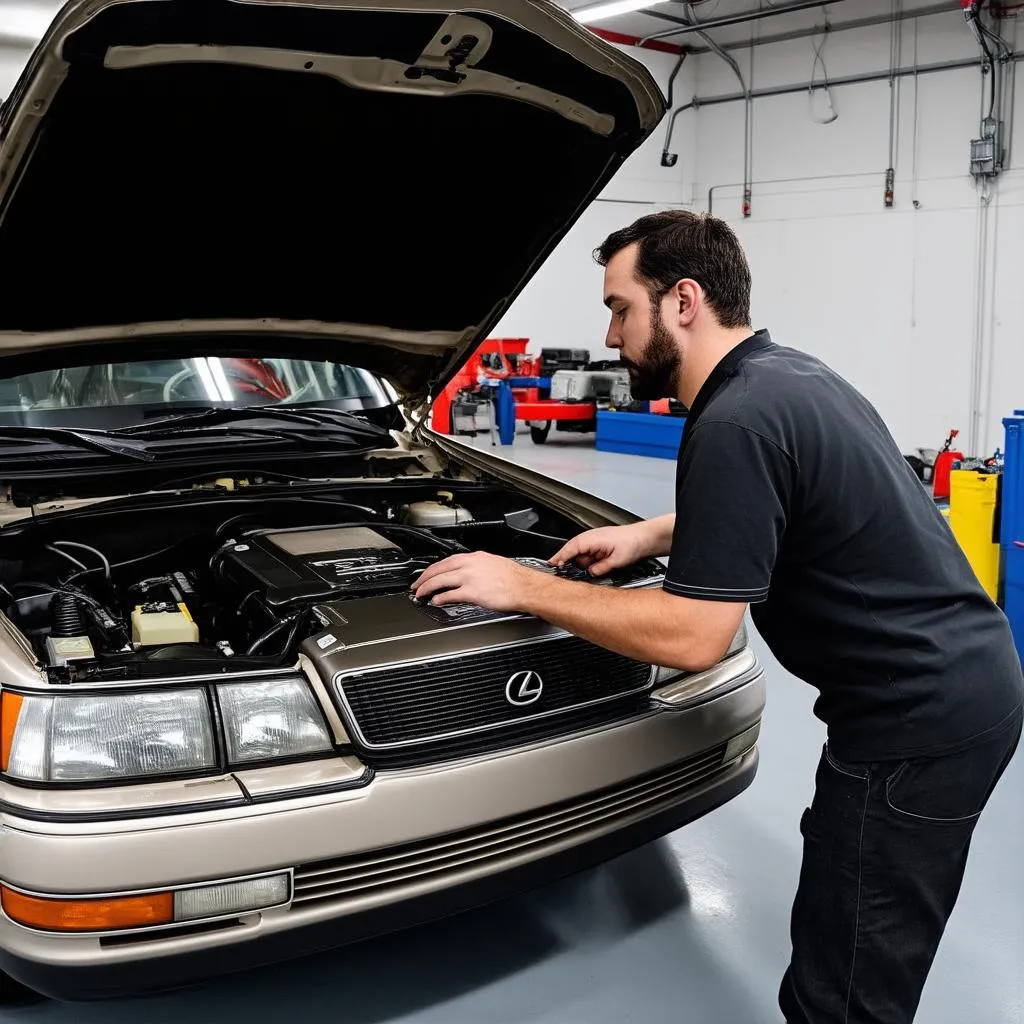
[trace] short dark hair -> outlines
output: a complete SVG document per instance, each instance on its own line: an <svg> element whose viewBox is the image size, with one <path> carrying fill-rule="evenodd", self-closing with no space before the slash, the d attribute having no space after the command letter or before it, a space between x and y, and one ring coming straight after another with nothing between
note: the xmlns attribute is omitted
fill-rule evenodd
<svg viewBox="0 0 1024 1024"><path fill-rule="evenodd" d="M728 329L750 326L751 273L744 252L735 234L725 222L709 215L682 210L674 210L650 214L611 234L594 253L595 260L603 267L620 251L635 242L639 243L636 270L636 278L646 286L653 301L659 301L680 279L691 278L701 286L720 324Z"/></svg>

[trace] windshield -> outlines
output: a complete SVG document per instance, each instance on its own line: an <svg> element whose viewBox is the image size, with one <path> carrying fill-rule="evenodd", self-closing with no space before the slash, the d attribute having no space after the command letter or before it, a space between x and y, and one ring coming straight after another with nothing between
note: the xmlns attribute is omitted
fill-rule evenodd
<svg viewBox="0 0 1024 1024"><path fill-rule="evenodd" d="M392 408L393 398L382 381L364 369L328 362L271 358L199 357L96 364L32 373L0 380L0 426L53 426L105 429L134 424L199 406L319 406L366 414L369 419L379 419L373 413Z"/></svg>

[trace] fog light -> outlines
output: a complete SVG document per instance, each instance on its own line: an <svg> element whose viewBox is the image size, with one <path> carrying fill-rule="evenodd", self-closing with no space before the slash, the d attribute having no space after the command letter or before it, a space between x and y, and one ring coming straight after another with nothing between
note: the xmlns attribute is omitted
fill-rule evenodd
<svg viewBox="0 0 1024 1024"><path fill-rule="evenodd" d="M727 743L722 763L728 763L750 750L756 742L759 735L760 723L759 723L734 737Z"/></svg>
<svg viewBox="0 0 1024 1024"><path fill-rule="evenodd" d="M291 896L291 875L286 872L261 877L173 891L108 897L63 897L28 894L0 885L0 902L7 917L24 926L43 931L72 933L134 930L251 913L286 904Z"/></svg>
<svg viewBox="0 0 1024 1024"><path fill-rule="evenodd" d="M181 922L246 913L282 905L288 901L290 893L290 876L286 874L277 874L271 876L198 888L177 891L174 895L174 920Z"/></svg>

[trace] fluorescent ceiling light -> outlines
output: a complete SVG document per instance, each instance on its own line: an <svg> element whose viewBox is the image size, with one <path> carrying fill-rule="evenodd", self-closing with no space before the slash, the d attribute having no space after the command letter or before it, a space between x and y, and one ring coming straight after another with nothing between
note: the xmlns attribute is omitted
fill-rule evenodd
<svg viewBox="0 0 1024 1024"><path fill-rule="evenodd" d="M599 3L571 12L574 18L582 24L587 24L600 19L612 17L637 11L656 5L649 0L609 0L609 2Z"/></svg>
<svg viewBox="0 0 1024 1024"><path fill-rule="evenodd" d="M0 40L22 42L34 44L41 39L53 20L56 11L48 11L27 7L15 7L11 9L0 9Z"/></svg>

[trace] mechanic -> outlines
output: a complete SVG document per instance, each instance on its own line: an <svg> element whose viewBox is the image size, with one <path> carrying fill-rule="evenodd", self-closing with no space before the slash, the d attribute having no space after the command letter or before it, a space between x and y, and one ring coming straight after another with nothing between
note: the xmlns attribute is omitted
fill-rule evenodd
<svg viewBox="0 0 1024 1024"><path fill-rule="evenodd" d="M670 556L662 589L612 589L541 573L487 553L456 555L426 570L415 586L417 597L529 613L622 655L690 671L708 670L724 655L749 606L754 624L782 666L818 689L814 711L828 726L812 803L802 816L803 860L791 917L792 956L778 995L787 1024L910 1024L961 884L972 831L1021 736L1024 681L1006 618L985 593L944 520L868 400L818 359L781 345L750 326L751 271L737 238L725 222L689 211L654 213L611 235L594 255L605 269L604 300L612 315L605 344L619 351L638 400L675 396L690 410L677 462L675 514L630 525L592 530L570 540L551 562L575 560L596 576L648 556Z"/></svg>

